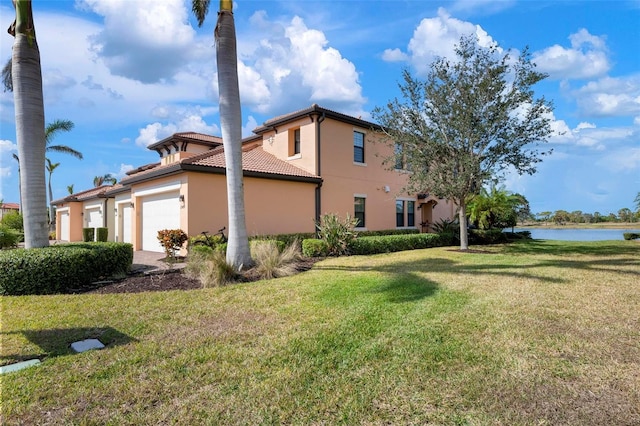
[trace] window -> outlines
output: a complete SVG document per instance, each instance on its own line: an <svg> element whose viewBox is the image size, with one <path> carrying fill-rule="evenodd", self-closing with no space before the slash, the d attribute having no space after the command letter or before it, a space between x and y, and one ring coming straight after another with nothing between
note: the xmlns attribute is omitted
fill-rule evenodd
<svg viewBox="0 0 640 426"><path fill-rule="evenodd" d="M405 167L404 161L403 150L401 145L396 143L394 148L395 160L395 169L399 170L403 170Z"/></svg>
<svg viewBox="0 0 640 426"><path fill-rule="evenodd" d="M404 227L404 201L400 200L396 200L396 226L399 227Z"/></svg>
<svg viewBox="0 0 640 426"><path fill-rule="evenodd" d="M354 130L354 162L359 163L364 163L364 133L359 132Z"/></svg>
<svg viewBox="0 0 640 426"><path fill-rule="evenodd" d="M365 198L361 197L354 197L354 216L357 221L356 227L361 228L365 227Z"/></svg>
<svg viewBox="0 0 640 426"><path fill-rule="evenodd" d="M407 201L407 227L411 227L415 226L415 201Z"/></svg>
<svg viewBox="0 0 640 426"><path fill-rule="evenodd" d="M415 201L396 200L396 227L415 227Z"/></svg>
<svg viewBox="0 0 640 426"><path fill-rule="evenodd" d="M292 156L300 154L301 150L301 137L300 128L289 131L289 151L287 155Z"/></svg>

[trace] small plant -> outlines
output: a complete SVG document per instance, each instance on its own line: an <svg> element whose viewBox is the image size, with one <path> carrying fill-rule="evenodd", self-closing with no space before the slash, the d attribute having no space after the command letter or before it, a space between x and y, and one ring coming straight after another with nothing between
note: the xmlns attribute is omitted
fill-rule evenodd
<svg viewBox="0 0 640 426"><path fill-rule="evenodd" d="M218 250L214 250L208 247L202 247L202 250L198 249L190 254L185 269L185 274L189 277L194 278L199 280L205 288L225 285L237 281L239 276L237 272L231 264L227 263L225 253Z"/></svg>
<svg viewBox="0 0 640 426"><path fill-rule="evenodd" d="M454 220L441 219L439 222L433 224L433 228L434 232L440 236L441 240L444 245L456 245L459 241L459 223Z"/></svg>
<svg viewBox="0 0 640 426"><path fill-rule="evenodd" d="M19 234L13 229L3 224L0 224L0 249L16 247L19 240Z"/></svg>
<svg viewBox="0 0 640 426"><path fill-rule="evenodd" d="M98 243L99 242L107 242L108 238L108 228L104 227L98 227L100 228L96 228L96 233Z"/></svg>
<svg viewBox="0 0 640 426"><path fill-rule="evenodd" d="M186 233L180 229L170 230L167 229L158 231L157 238L164 249L167 256L173 259L177 258L176 257L176 252L180 250L182 246L188 239L188 237Z"/></svg>
<svg viewBox="0 0 640 426"><path fill-rule="evenodd" d="M51 231L50 233L49 231L49 240L56 240L56 233L55 231Z"/></svg>
<svg viewBox="0 0 640 426"><path fill-rule="evenodd" d="M623 236L625 240L631 240L640 239L640 233L636 233L631 232L627 233L623 233Z"/></svg>
<svg viewBox="0 0 640 426"><path fill-rule="evenodd" d="M262 279L269 279L293 275L296 271L296 262L301 258L300 245L296 240L280 251L278 241L272 240L263 240L261 241L254 241L251 247L252 251L251 256L255 262L255 270Z"/></svg>
<svg viewBox="0 0 640 426"><path fill-rule="evenodd" d="M83 228L83 242L93 242L95 239L95 228Z"/></svg>
<svg viewBox="0 0 640 426"><path fill-rule="evenodd" d="M339 256L349 254L349 244L358 236L354 229L359 219L353 218L348 213L343 221L336 214L330 213L322 216L319 223L316 223L319 237L327 243L328 249L328 254L332 256Z"/></svg>

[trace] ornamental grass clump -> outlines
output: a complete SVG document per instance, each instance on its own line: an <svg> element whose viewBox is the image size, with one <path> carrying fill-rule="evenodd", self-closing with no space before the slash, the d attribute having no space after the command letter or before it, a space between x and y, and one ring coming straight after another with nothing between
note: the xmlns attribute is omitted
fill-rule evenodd
<svg viewBox="0 0 640 426"><path fill-rule="evenodd" d="M333 256L337 256L348 255L350 243L357 237L357 233L353 230L358 223L358 219L354 218L347 214L345 219L341 219L337 214L329 213L322 216L320 220L316 225L318 232L319 239L326 241L328 250L328 255Z"/></svg>
<svg viewBox="0 0 640 426"><path fill-rule="evenodd" d="M226 261L226 254L222 251L210 249L208 246L201 249L190 252L185 269L185 273L188 277L198 279L204 288L223 286L224 285L239 281L240 276L233 266Z"/></svg>
<svg viewBox="0 0 640 426"><path fill-rule="evenodd" d="M295 274L297 270L296 265L297 261L301 258L300 244L295 240L281 250L277 241L273 240L263 240L261 241L254 241L251 246L252 252L252 257L255 261L255 265L254 269L258 276L264 279L269 279L288 276Z"/></svg>

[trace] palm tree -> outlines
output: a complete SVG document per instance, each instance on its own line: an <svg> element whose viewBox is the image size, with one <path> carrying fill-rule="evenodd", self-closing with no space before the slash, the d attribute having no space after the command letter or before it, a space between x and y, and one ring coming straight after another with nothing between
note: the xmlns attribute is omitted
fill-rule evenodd
<svg viewBox="0 0 640 426"><path fill-rule="evenodd" d="M67 186L67 190L70 195L73 194L74 190L74 184L72 184Z"/></svg>
<svg viewBox="0 0 640 426"><path fill-rule="evenodd" d="M99 187L103 185L108 184L114 185L117 183L117 179L110 174L106 174L102 176L96 176L93 181L94 187Z"/></svg>
<svg viewBox="0 0 640 426"><path fill-rule="evenodd" d="M61 164L59 163L52 163L49 158L45 158L46 162L46 170L48 173L48 184L49 206L49 211L50 231L55 231L55 213L54 208L52 203L53 199L52 188L51 183L51 179L53 171Z"/></svg>
<svg viewBox="0 0 640 426"><path fill-rule="evenodd" d="M469 215L469 221L481 229L503 228L509 226L515 226L517 219L517 208L527 201L524 197L518 194L512 194L503 188L492 187L490 192L483 188L480 193L471 198L467 205L467 212Z"/></svg>
<svg viewBox="0 0 640 426"><path fill-rule="evenodd" d="M11 70L14 101L18 155L21 159L20 185L22 210L24 217L24 239L26 248L43 247L49 245L47 227L45 170L43 166L45 162L45 136L44 111L40 57L34 25L31 0L13 0L16 16L8 31L14 38L11 65Z"/></svg>
<svg viewBox="0 0 640 426"><path fill-rule="evenodd" d="M232 9L233 4L232 0L220 0L220 9L214 33L216 43L216 54L218 73L219 103L222 136L224 148L226 167L226 177L228 200L229 232L226 258L228 263L239 269L253 265L249 247L245 216L242 159L241 132L242 121L238 79L235 25ZM208 11L210 0L192 0L192 9L197 19L199 27L203 24Z"/></svg>

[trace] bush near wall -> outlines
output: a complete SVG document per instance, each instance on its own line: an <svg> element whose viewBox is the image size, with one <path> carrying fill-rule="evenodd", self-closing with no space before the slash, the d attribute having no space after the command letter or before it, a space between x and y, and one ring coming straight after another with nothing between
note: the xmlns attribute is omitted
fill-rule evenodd
<svg viewBox="0 0 640 426"><path fill-rule="evenodd" d="M4 248L8 248L17 247L17 245L20 240L20 235L16 230L4 225L4 224L0 223L0 249Z"/></svg>
<svg viewBox="0 0 640 426"><path fill-rule="evenodd" d="M439 235L435 234L417 233L410 234L390 235L359 237L350 242L348 248L349 254L356 255L366 255L393 252L442 246L444 245ZM314 239L305 239L302 244L303 255L307 257L325 257L329 255L329 249L328 245L324 240Z"/></svg>
<svg viewBox="0 0 640 426"><path fill-rule="evenodd" d="M356 231L357 236L360 237L378 236L395 235L420 234L419 229L415 228L410 228L408 229L392 229L376 231Z"/></svg>
<svg viewBox="0 0 640 426"><path fill-rule="evenodd" d="M623 236L625 240L631 240L640 239L640 234L638 233L623 233Z"/></svg>
<svg viewBox="0 0 640 426"><path fill-rule="evenodd" d="M63 244L43 248L0 251L0 295L50 294L61 293L81 290L97 280L109 277L120 277L126 274L130 268L133 260L133 248L130 243L81 243Z"/></svg>
<svg viewBox="0 0 640 426"><path fill-rule="evenodd" d="M104 227L98 227L100 228L96 228L96 240L99 242L107 242L108 238L108 228Z"/></svg>
<svg viewBox="0 0 640 426"><path fill-rule="evenodd" d="M83 241L86 242L93 242L94 240L95 232L95 228L83 228Z"/></svg>
<svg viewBox="0 0 640 426"><path fill-rule="evenodd" d="M408 250L421 249L442 246L442 242L440 238L437 234L431 234L423 233L421 234L391 235L382 236L360 237L351 242L349 248L351 254L358 255L364 255L394 252Z"/></svg>

